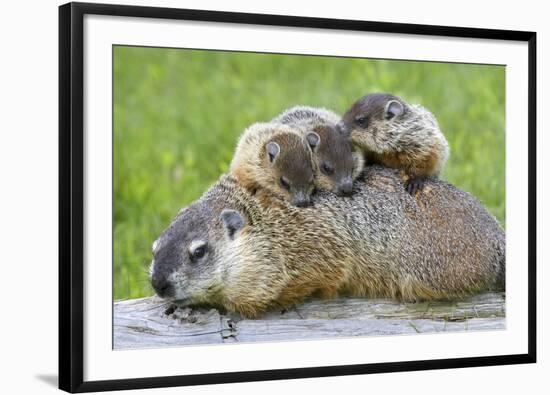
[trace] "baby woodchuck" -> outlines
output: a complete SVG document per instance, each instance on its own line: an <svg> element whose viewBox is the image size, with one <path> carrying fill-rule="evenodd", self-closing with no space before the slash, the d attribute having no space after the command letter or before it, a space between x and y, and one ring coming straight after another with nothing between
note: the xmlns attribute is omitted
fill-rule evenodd
<svg viewBox="0 0 550 395"><path fill-rule="evenodd" d="M402 99L394 95L383 93L376 93L364 96L354 103L343 116L340 125L343 132L349 135L353 143L365 151L367 162L381 164L385 166L404 170L408 177L407 190L413 195L422 188L426 177L438 177L449 155L449 149L447 141L440 129L435 118L428 110L421 106L408 104Z"/></svg>
<svg viewBox="0 0 550 395"><path fill-rule="evenodd" d="M315 172L315 187L320 190L329 190L340 196L350 195L353 190L353 182L363 170L363 153L358 149L354 149L347 136L342 133L337 127L340 117L328 109L303 106L295 106L285 111L271 121L291 126L302 134L308 141L312 150L314 168Z"/></svg>
<svg viewBox="0 0 550 395"><path fill-rule="evenodd" d="M341 294L356 296L394 298L408 301L452 298L487 289L503 289L505 268L505 235L498 223L475 198L447 183L431 178L426 181L423 193L412 199L402 185L400 171L376 165L365 168L365 177L356 181L353 196L342 198L323 190L313 196L314 207L297 208L287 203L265 206L233 177L226 174L197 201L181 211L154 244L150 274L153 287L158 295L185 305L209 304L253 318L269 308L284 308L300 302L312 294L331 297Z"/></svg>
<svg viewBox="0 0 550 395"><path fill-rule="evenodd" d="M240 184L253 193L259 192L263 196L275 196L298 207L304 207L310 205L310 196L314 189L314 165L312 159L312 148L319 144L320 137L315 133L309 133L306 140L300 133L289 126L279 123L273 122L269 123L257 123L247 128L240 138L232 161L230 165L230 172Z"/></svg>

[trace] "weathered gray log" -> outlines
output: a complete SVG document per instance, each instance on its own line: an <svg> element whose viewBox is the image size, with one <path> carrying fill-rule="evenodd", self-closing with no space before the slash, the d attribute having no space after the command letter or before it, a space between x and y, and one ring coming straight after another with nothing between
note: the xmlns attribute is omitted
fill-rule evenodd
<svg viewBox="0 0 550 395"><path fill-rule="evenodd" d="M285 311L272 311L253 321L233 314L222 314L215 309L192 309L188 307L176 307L154 297L114 302L114 349L139 348L235 342L248 342L330 338L459 331L505 329L505 297L503 293L484 293L458 301L407 303L378 299L343 298L328 300L312 300Z"/></svg>

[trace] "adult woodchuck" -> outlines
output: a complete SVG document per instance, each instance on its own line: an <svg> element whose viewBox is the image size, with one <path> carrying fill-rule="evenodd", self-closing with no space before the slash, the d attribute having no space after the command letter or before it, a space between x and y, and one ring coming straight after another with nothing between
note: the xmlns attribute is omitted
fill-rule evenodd
<svg viewBox="0 0 550 395"><path fill-rule="evenodd" d="M357 100L343 116L340 125L342 131L350 136L352 142L365 151L367 163L375 163L390 167L404 170L408 178L407 188L412 195L421 190L426 177L438 177L449 155L449 149L447 141L440 129L436 118L425 108L419 105L410 105L399 97L384 93L377 93L367 95Z"/></svg>
<svg viewBox="0 0 550 395"><path fill-rule="evenodd" d="M155 243L151 268L152 285L159 296L189 304L209 304L240 313L247 317L255 317L267 309L292 305L313 294L330 297L340 294L358 296L393 298L410 301L460 297L480 290L504 288L505 234L497 222L475 198L447 183L434 179L427 180L422 194L414 198L403 187L398 170L375 166L367 168L363 177L355 182L353 195L344 198L322 191L313 196L314 207L297 208L289 204L266 206L236 182L234 177L225 175L197 201L181 211Z"/></svg>

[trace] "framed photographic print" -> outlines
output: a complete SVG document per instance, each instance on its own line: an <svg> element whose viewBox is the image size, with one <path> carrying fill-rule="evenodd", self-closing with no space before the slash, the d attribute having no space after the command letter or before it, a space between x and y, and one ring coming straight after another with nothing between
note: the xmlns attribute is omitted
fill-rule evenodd
<svg viewBox="0 0 550 395"><path fill-rule="evenodd" d="M59 384L64 391L81 392L526 363L536 362L535 183L536 33L528 32L84 3L69 3L59 8L59 178L60 182L59 293Z"/></svg>

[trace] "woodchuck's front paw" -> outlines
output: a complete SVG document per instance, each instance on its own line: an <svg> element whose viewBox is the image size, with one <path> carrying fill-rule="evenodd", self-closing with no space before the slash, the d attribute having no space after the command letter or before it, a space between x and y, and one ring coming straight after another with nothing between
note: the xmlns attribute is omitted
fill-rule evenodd
<svg viewBox="0 0 550 395"><path fill-rule="evenodd" d="M415 196L417 193L422 191L426 182L427 178L422 176L418 177L413 177L408 180L405 186L406 190L408 191L411 196Z"/></svg>

